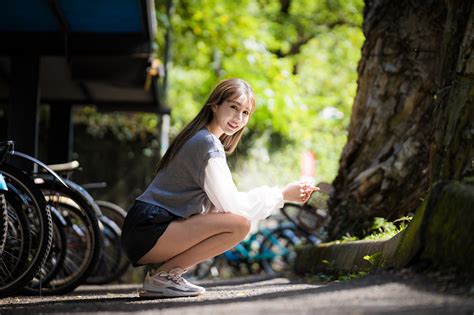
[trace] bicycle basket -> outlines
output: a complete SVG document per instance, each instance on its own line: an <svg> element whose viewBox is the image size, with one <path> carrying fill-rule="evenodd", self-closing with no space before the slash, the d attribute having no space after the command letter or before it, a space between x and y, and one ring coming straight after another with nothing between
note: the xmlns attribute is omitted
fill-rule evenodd
<svg viewBox="0 0 474 315"><path fill-rule="evenodd" d="M307 203L301 206L300 211L298 211L297 218L298 223L305 229L310 232L315 232L321 227L325 224L328 218L328 206L329 194L322 192L317 191L313 193Z"/></svg>

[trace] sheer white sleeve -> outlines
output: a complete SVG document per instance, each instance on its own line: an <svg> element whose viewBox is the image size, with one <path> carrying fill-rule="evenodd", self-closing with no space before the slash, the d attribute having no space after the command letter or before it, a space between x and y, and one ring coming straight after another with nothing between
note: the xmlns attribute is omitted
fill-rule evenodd
<svg viewBox="0 0 474 315"><path fill-rule="evenodd" d="M234 184L231 173L226 162L225 158L219 157L214 157L209 159L208 163L205 169L204 190L213 204L216 212L230 212L244 216L250 220L259 220L267 218L274 211L282 207L284 203L282 191L277 187L272 187L264 186L256 188L247 192L239 192Z"/></svg>

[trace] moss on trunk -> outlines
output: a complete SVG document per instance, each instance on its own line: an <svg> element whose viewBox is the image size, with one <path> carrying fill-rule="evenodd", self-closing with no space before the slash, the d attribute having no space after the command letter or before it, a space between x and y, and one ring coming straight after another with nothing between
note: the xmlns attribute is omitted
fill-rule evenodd
<svg viewBox="0 0 474 315"><path fill-rule="evenodd" d="M426 224L422 234L423 250L420 258L424 259L428 259L435 265L445 268L455 267L461 271L474 274L473 262L474 246L474 184L469 179L462 182L450 182L442 187L436 203L427 213L425 220Z"/></svg>

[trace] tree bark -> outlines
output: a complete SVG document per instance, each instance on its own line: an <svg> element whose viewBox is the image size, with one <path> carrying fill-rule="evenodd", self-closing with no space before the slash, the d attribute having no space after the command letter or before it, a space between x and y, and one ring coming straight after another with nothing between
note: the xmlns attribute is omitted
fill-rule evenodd
<svg viewBox="0 0 474 315"><path fill-rule="evenodd" d="M473 59L474 21L474 3L470 0L395 1L385 0L374 1L366 0L363 30L366 37L358 70L358 89L353 108L348 135L348 141L341 156L338 175L333 183L335 191L330 200L331 220L328 230L330 239L335 239L347 233L360 235L376 215L392 220L416 210L429 187L434 181L442 179L456 179L472 174L474 126L474 63Z"/></svg>

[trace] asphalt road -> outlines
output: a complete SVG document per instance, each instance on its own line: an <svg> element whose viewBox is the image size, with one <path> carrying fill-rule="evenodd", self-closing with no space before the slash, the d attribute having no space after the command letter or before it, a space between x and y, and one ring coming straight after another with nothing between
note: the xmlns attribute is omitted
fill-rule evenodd
<svg viewBox="0 0 474 315"><path fill-rule="evenodd" d="M195 282L206 287L207 291L203 296L188 298L160 299L139 299L138 292L140 285L81 286L72 293L64 296L25 297L21 296L7 298L0 300L0 314L67 313L97 313L106 314L110 313L161 314L246 314L414 314L474 314L474 287L469 287L459 290L448 281L435 281L429 277L408 272L380 272L355 280L322 284L308 282L301 278L289 277L263 277L241 278L224 281Z"/></svg>

